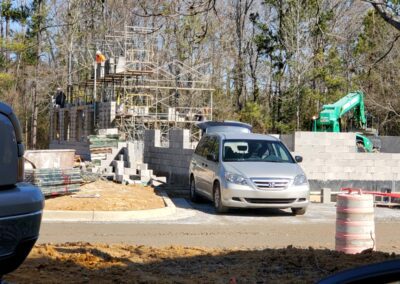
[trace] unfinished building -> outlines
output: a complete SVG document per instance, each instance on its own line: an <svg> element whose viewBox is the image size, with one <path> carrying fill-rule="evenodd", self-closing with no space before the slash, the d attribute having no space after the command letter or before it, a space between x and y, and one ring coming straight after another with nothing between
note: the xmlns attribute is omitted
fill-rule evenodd
<svg viewBox="0 0 400 284"><path fill-rule="evenodd" d="M158 52L157 35L153 29L148 28L127 26L123 31L115 32L92 44L92 48L86 49L77 46L73 61L75 66L85 66L87 70L74 77L73 88L68 88L65 107L54 105L51 109L50 149L75 149L77 154L86 159L90 159L90 139L103 135L111 135L118 136L118 141L144 141L144 131L150 129L158 129L161 133L162 143L168 145L168 134L170 129L177 128L190 129L192 134L191 141L199 140L200 134L194 125L197 120L212 120L213 100L213 91L210 87L210 64L202 64L198 66L189 66L177 60L161 60ZM104 62L95 62L95 55L97 50L104 54L105 58Z"/></svg>

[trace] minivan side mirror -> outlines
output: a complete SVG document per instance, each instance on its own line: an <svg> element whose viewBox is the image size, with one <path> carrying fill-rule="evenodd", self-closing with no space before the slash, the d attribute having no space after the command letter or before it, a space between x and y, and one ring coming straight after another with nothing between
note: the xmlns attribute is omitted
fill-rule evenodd
<svg viewBox="0 0 400 284"><path fill-rule="evenodd" d="M218 160L217 156L214 154L208 154L206 158L208 158L206 159L212 161L217 162Z"/></svg>
<svg viewBox="0 0 400 284"><path fill-rule="evenodd" d="M295 160L297 163L301 163L303 160L302 156L295 156Z"/></svg>

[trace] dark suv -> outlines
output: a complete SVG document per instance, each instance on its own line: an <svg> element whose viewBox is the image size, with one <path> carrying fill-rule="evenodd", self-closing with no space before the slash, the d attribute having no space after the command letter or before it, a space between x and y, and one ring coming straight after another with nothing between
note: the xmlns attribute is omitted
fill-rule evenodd
<svg viewBox="0 0 400 284"><path fill-rule="evenodd" d="M23 178L24 170L23 161L24 148L22 142L22 132L18 120L10 107L0 102L0 283L2 276L16 269L24 261L38 238L44 204L44 198L39 188L23 182Z"/></svg>

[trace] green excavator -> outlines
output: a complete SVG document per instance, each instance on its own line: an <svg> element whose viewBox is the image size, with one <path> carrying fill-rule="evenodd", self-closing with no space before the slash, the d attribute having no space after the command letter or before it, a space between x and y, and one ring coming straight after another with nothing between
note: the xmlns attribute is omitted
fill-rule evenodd
<svg viewBox="0 0 400 284"><path fill-rule="evenodd" d="M348 94L335 103L323 105L322 110L317 117L313 117L313 123L312 130L315 132L339 132L343 131L341 123L342 118L347 112L353 111L353 124L355 124L357 129L366 130L367 119L365 115L364 96L363 92L357 91ZM373 144L369 138L360 133L356 133L356 145L359 152L373 152L374 149Z"/></svg>

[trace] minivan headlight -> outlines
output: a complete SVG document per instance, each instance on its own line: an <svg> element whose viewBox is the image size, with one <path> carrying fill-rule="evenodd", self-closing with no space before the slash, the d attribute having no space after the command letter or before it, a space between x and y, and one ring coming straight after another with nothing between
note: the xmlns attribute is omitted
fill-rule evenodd
<svg viewBox="0 0 400 284"><path fill-rule="evenodd" d="M236 184L244 185L248 185L247 184L246 178L240 175L229 172L227 172L226 171L225 176L226 181Z"/></svg>
<svg viewBox="0 0 400 284"><path fill-rule="evenodd" d="M307 184L308 182L308 181L305 175L303 174L299 174L301 175L297 175L294 179L294 180L293 184L297 186L300 185Z"/></svg>

